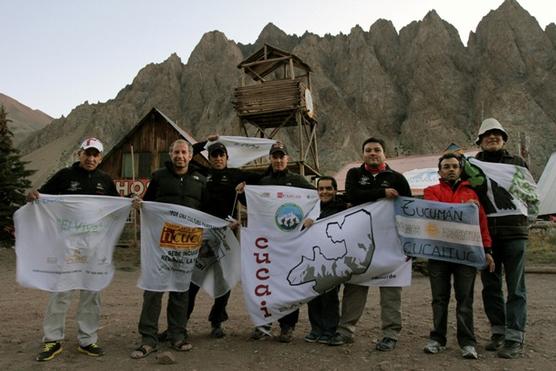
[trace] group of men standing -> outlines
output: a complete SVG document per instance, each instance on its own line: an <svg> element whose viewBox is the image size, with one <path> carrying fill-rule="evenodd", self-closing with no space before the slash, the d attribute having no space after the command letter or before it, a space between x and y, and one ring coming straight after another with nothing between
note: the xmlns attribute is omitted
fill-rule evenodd
<svg viewBox="0 0 556 371"><path fill-rule="evenodd" d="M194 151L189 143L180 139L170 145L170 158L165 167L154 172L143 200L176 204L200 210L224 219L232 215L238 198L245 184L280 185L315 189L305 178L288 170L288 151L283 143L274 143L269 152L270 166L265 174L258 175L227 167L228 154L225 145L217 142L207 147L211 169L204 169L191 162ZM492 338L485 348L505 358L515 358L521 354L526 318L526 300L524 276L524 256L527 237L527 218L519 216L494 217L483 218L482 231L488 266L482 273L484 307L492 327ZM412 195L406 178L387 165L384 140L370 137L362 143L362 166L348 170L344 200L336 197L337 186L333 177L321 177L317 183L322 218L363 203ZM473 291L476 269L451 263L429 261L434 327L424 352L439 353L446 345L447 310L450 294L450 279L453 274L457 301L458 339L464 358L477 358L476 341L473 332ZM167 307L168 329L160 335L158 326L163 293L145 290L139 324L142 344L129 355L135 359L145 357L158 349L160 341L168 341L176 351L188 351L193 347L187 341L187 321L192 312L199 287L193 282L188 292L170 292ZM368 287L345 283L340 307L337 288L312 300L309 304L310 333L304 337L306 341L338 345L353 341L356 325L363 313L368 295ZM37 191L29 192L28 201L36 200L40 193L60 194L117 195L114 184L108 175L97 168L102 159L103 145L98 139L88 138L81 144L78 160L72 167L61 170ZM465 179L463 160L459 155L444 155L439 161L440 184L425 191L425 198L446 202L475 202L484 216L483 205L487 201L485 188L472 189ZM43 349L36 358L40 361L50 360L62 351L65 317L70 301L71 292L51 293L44 321ZM96 341L100 314L100 294L81 289L80 302L77 315L79 351L91 356L100 356L105 353ZM378 351L390 351L395 348L402 327L401 314L401 287L380 287L382 338L376 345ZM527 166L520 157L510 155L503 147L509 136L496 119L487 119L482 123L477 142L482 151L475 157L482 161ZM230 292L216 299L209 316L212 328L210 335L217 338L225 335L221 323L227 320L226 306ZM290 343L299 315L299 309L280 319L280 341ZM268 328L255 328L252 339L262 339L268 334ZM505 274L508 294L505 301L502 290L502 268ZM195 152L201 151L205 142L195 147ZM313 221L307 219L304 224L308 229ZM140 208L140 200L134 200L134 207ZM229 227L238 228L237 222L232 221Z"/></svg>

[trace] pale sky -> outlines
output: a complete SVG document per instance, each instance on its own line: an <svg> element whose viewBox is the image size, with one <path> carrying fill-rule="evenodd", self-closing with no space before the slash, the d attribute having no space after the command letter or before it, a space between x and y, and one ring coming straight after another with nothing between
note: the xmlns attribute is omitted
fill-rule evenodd
<svg viewBox="0 0 556 371"><path fill-rule="evenodd" d="M175 51L186 64L190 54L204 33L214 30L222 31L229 39L246 44L255 42L263 27L270 21L288 34L302 35L306 30L319 35L347 33L358 23L366 32L378 18L390 19L398 31L414 20L421 20L429 10L435 9L440 16L458 29L463 42L467 43L469 32L475 30L482 17L501 4L503 0L304 0L260 1L244 0L203 0L199 1L175 0L0 0L0 23L2 27L0 67L0 92L9 96L34 109L39 109L56 118L69 113L75 107L87 100L92 104L114 98L121 89L131 82L141 68L150 63L160 63ZM551 22L556 22L556 0L519 0L520 4L537 20L543 29Z"/></svg>

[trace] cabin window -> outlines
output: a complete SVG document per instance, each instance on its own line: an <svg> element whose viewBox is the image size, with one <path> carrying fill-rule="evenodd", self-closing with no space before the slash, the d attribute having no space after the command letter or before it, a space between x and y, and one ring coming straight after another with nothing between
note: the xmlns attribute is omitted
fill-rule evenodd
<svg viewBox="0 0 556 371"><path fill-rule="evenodd" d="M135 178L149 178L152 172L151 165L151 152L141 152L139 153L134 153L134 162ZM122 178L133 178L132 163L131 153L123 153L122 170Z"/></svg>

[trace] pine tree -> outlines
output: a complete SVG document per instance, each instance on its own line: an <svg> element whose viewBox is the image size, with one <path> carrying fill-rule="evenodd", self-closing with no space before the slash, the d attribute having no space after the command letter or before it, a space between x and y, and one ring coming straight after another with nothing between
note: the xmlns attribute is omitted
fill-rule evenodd
<svg viewBox="0 0 556 371"><path fill-rule="evenodd" d="M0 105L0 245L10 246L13 241L13 213L26 202L25 197L26 190L32 186L27 177L35 172L25 169L26 162L21 161L19 151L13 147L12 138L13 135L8 127L9 120L3 105Z"/></svg>

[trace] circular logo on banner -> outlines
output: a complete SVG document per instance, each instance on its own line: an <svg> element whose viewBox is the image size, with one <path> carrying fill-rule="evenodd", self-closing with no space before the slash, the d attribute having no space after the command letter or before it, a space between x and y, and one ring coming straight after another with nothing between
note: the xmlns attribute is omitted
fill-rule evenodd
<svg viewBox="0 0 556 371"><path fill-rule="evenodd" d="M300 223L303 217L303 213L301 208L297 205L292 203L286 203L278 208L275 214L275 221L279 229L287 232L295 230Z"/></svg>

